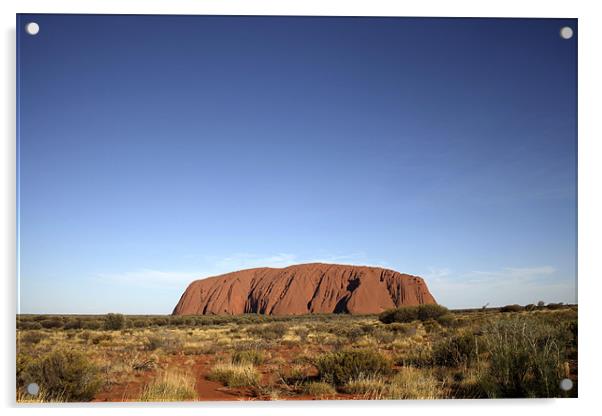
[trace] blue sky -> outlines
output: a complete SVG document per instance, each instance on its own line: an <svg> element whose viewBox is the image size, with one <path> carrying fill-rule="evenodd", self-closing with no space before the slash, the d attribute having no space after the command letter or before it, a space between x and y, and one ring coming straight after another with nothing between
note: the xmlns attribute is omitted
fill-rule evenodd
<svg viewBox="0 0 602 416"><path fill-rule="evenodd" d="M21 313L170 313L187 284L194 279L249 267L278 266L315 261L377 265L424 277L437 301L450 307L459 307L576 300L576 36L568 40L559 37L559 28L569 25L578 33L575 19L458 19L22 15L18 18L19 214L19 305ZM40 32L34 37L22 30L29 20L39 22Z"/></svg>

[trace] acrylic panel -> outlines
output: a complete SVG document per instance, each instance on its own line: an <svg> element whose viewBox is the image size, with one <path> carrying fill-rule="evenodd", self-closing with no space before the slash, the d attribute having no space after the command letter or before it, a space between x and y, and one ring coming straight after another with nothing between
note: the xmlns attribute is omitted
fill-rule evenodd
<svg viewBox="0 0 602 416"><path fill-rule="evenodd" d="M69 402L287 400L367 400L577 397L577 382L577 19L22 14L17 15L17 173L18 221L17 402Z"/></svg>

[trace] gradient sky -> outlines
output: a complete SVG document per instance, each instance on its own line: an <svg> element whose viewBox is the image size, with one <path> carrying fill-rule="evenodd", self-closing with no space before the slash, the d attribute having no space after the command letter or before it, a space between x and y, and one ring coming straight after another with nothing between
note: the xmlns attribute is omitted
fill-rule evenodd
<svg viewBox="0 0 602 416"><path fill-rule="evenodd" d="M576 302L576 133L577 21L573 19L479 19L18 15L19 280L21 313L170 313L187 284L194 279L248 267L278 266L315 261L377 265L424 277L438 302L454 308L544 301ZM41 30L35 37L24 33L24 24L38 21ZM567 41L559 36L560 27L572 26L576 36Z"/></svg>

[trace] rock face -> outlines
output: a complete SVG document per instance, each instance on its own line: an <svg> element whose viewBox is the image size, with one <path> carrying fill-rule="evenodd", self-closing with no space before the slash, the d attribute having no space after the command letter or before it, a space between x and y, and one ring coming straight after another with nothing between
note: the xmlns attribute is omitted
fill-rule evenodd
<svg viewBox="0 0 602 416"><path fill-rule="evenodd" d="M191 283L181 297L173 311L173 315L196 315L213 314L218 315L252 313L275 315L293 315L313 313L343 313L360 314L379 313L384 310L405 305L432 304L436 303L422 278L376 267L327 264L314 263L289 266L285 268L258 268L239 271L195 281Z"/></svg>

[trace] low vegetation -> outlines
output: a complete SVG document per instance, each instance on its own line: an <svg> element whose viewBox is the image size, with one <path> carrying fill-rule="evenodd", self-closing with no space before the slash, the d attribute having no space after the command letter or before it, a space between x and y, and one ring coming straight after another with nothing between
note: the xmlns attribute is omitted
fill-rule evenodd
<svg viewBox="0 0 602 416"><path fill-rule="evenodd" d="M321 380L338 385L343 385L354 379L365 377L377 376L387 374L391 372L391 361L379 353L371 350L348 350L346 351L328 353L318 357L315 364L318 370L318 376Z"/></svg>
<svg viewBox="0 0 602 416"><path fill-rule="evenodd" d="M543 397L575 397L577 393L577 306L539 302L524 306L510 305L500 308L454 311L435 305L394 309L378 315L352 316L343 314L300 316L126 316L115 314L100 316L68 316L22 315L17 318L17 400L21 402L123 401L176 401L258 399L262 400L319 399L396 399ZM566 393L558 387L563 378L572 379L574 388ZM41 389L37 395L28 394L27 387L30 383L37 383Z"/></svg>
<svg viewBox="0 0 602 416"><path fill-rule="evenodd" d="M395 322L400 323L404 323L416 321L426 321L440 318L449 314L449 310L441 305L421 305L417 306L409 306L388 310L379 315L379 320L387 325Z"/></svg>
<svg viewBox="0 0 602 416"><path fill-rule="evenodd" d="M259 383L260 375L256 368L253 364L245 363L217 363L211 370L208 376L208 380L218 381L229 387L242 387L257 386Z"/></svg>
<svg viewBox="0 0 602 416"><path fill-rule="evenodd" d="M22 391L31 383L37 383L44 394L45 401L73 401L77 402L84 401L90 401L99 390L101 383L98 367L91 363L82 352L54 350L49 353L43 355L38 358L30 359L21 356L17 361L17 381Z"/></svg>
<svg viewBox="0 0 602 416"><path fill-rule="evenodd" d="M196 400L195 381L194 377L189 374L177 371L169 371L163 373L149 384L145 387L140 397L140 401L147 402L163 402Z"/></svg>

